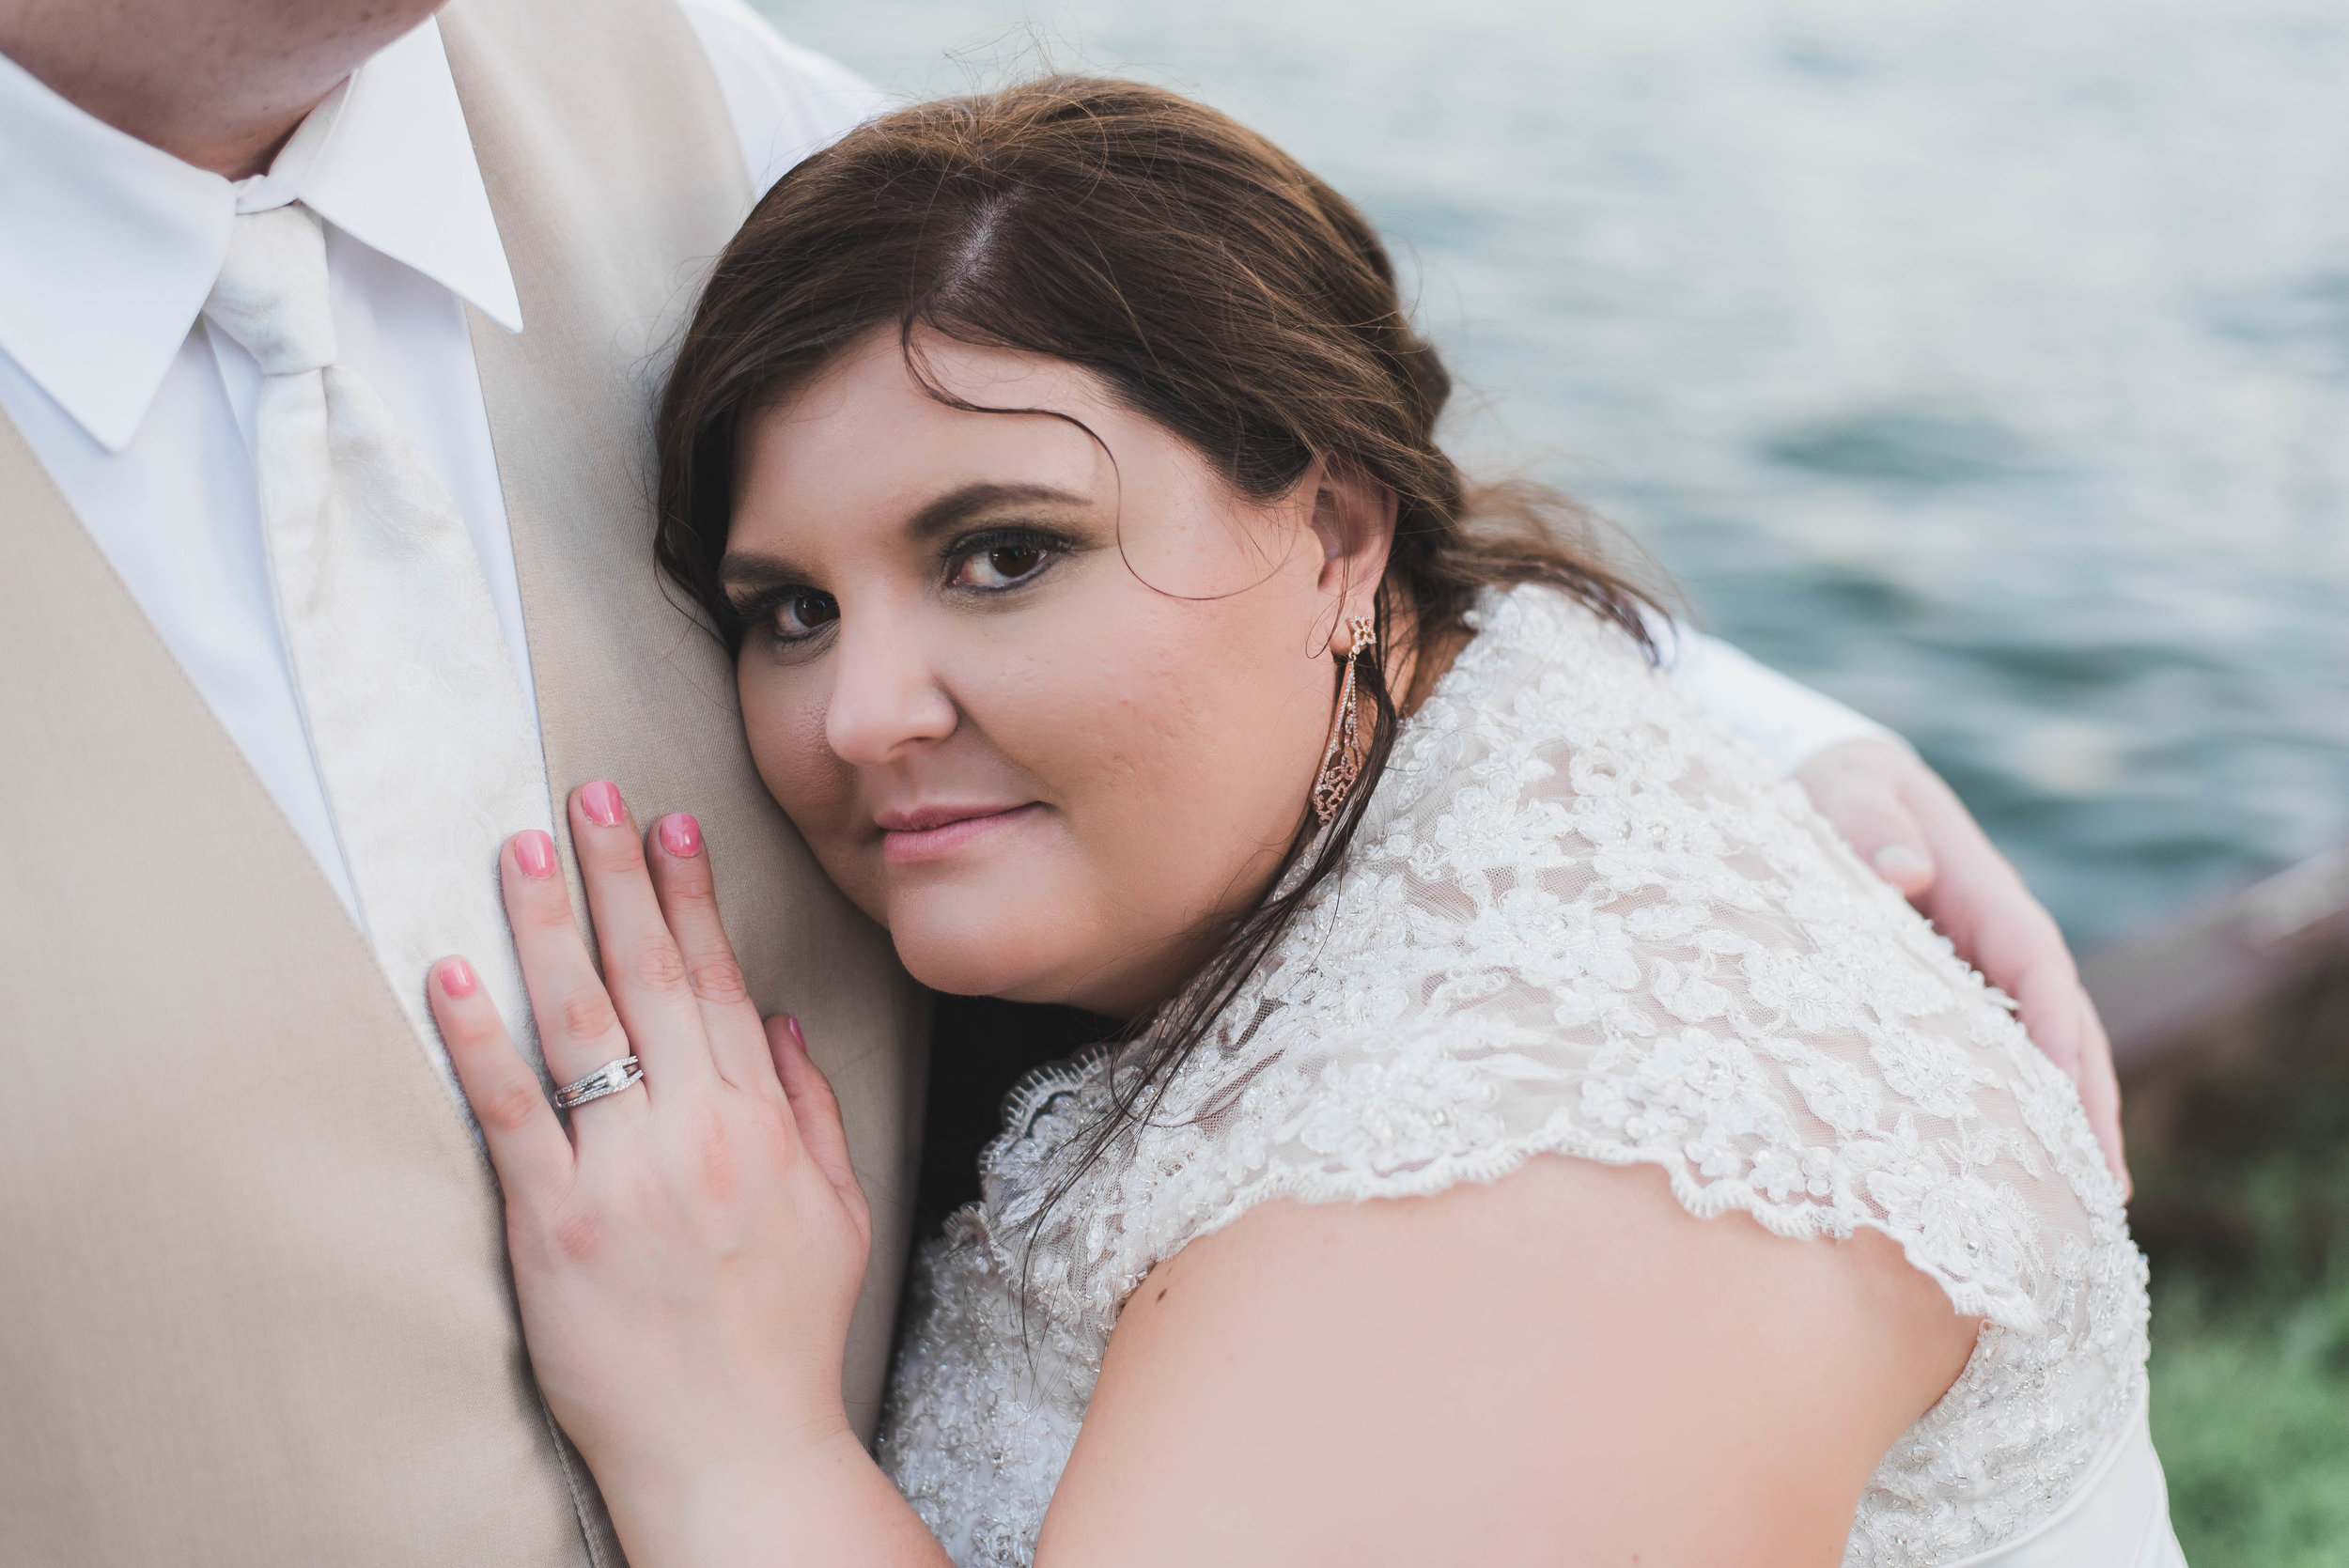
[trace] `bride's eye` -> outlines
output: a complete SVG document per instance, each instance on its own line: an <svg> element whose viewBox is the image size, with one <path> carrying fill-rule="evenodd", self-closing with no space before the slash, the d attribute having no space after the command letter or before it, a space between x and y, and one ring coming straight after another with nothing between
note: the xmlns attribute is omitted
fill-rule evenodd
<svg viewBox="0 0 2349 1568"><path fill-rule="evenodd" d="M973 541L954 555L948 586L984 590L996 590L1018 586L1038 575L1058 552L1048 540L1027 535Z"/></svg>
<svg viewBox="0 0 2349 1568"><path fill-rule="evenodd" d="M818 633L840 617L837 603L831 595L810 589L797 589L787 593L776 603L772 614L773 631L778 640L786 643L801 641Z"/></svg>

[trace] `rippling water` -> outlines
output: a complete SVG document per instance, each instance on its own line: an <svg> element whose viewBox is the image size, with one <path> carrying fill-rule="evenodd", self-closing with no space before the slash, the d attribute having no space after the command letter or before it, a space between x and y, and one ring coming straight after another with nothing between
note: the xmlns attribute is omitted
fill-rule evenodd
<svg viewBox="0 0 2349 1568"><path fill-rule="evenodd" d="M911 96L999 80L1040 39L1059 64L1118 70L1197 94L1268 132L1364 206L1412 261L1423 315L1474 394L1454 438L1486 467L1532 467L1597 504L1653 550L1716 631L1905 731L1952 781L2084 945L2126 933L2217 889L2349 835L2349 7L2329 0L1658 0L1638 8L1581 1L1112 0L1034 10L981 0L764 0L788 34Z"/></svg>

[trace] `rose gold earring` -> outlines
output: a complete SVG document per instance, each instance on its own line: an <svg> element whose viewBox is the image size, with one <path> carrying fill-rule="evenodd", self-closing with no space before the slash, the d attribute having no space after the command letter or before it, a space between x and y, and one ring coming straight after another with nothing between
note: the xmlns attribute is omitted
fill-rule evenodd
<svg viewBox="0 0 2349 1568"><path fill-rule="evenodd" d="M1357 694L1357 661L1376 643L1376 631L1372 616L1351 616L1347 623L1353 640L1345 665L1337 710L1322 764L1312 791L1312 805L1321 825L1328 826L1339 814L1361 770Z"/></svg>

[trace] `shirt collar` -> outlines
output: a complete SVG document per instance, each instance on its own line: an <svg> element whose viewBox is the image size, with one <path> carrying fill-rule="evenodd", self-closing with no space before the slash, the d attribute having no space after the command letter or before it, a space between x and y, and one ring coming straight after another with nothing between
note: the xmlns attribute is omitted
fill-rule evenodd
<svg viewBox="0 0 2349 1568"><path fill-rule="evenodd" d="M86 114L0 54L0 146L15 154L0 163L0 347L99 442L112 452L127 448L219 274L234 214L302 200L341 231L450 288L510 332L522 328L516 290L435 22L428 21L369 59L307 117L265 175L238 183L192 166Z"/></svg>

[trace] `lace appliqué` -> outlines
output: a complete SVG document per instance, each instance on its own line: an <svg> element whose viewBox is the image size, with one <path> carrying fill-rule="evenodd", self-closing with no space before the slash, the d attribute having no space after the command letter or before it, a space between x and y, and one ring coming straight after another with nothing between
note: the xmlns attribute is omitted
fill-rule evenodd
<svg viewBox="0 0 2349 1568"><path fill-rule="evenodd" d="M2142 1398L2147 1321L2144 1265L2072 1086L2030 1043L2005 1004L1756 757L1689 709L1613 629L1555 592L1525 587L1482 602L1474 639L1403 732L1346 861L1221 1016L1212 1039L1171 1078L1147 1126L1124 1128L1053 1205L1045 1205L1130 1064L1096 1052L1023 1084L984 1164L986 1197L926 1249L882 1444L883 1462L963 1568L1026 1565L1124 1299L1153 1265L1270 1197L1329 1202L1414 1195L1500 1176L1544 1152L1660 1167L1692 1214L1743 1211L1789 1237L1883 1233L1985 1328L1961 1378L1887 1455L1862 1497L1845 1562L1875 1568L1945 1563L2010 1541L2059 1509Z"/></svg>

